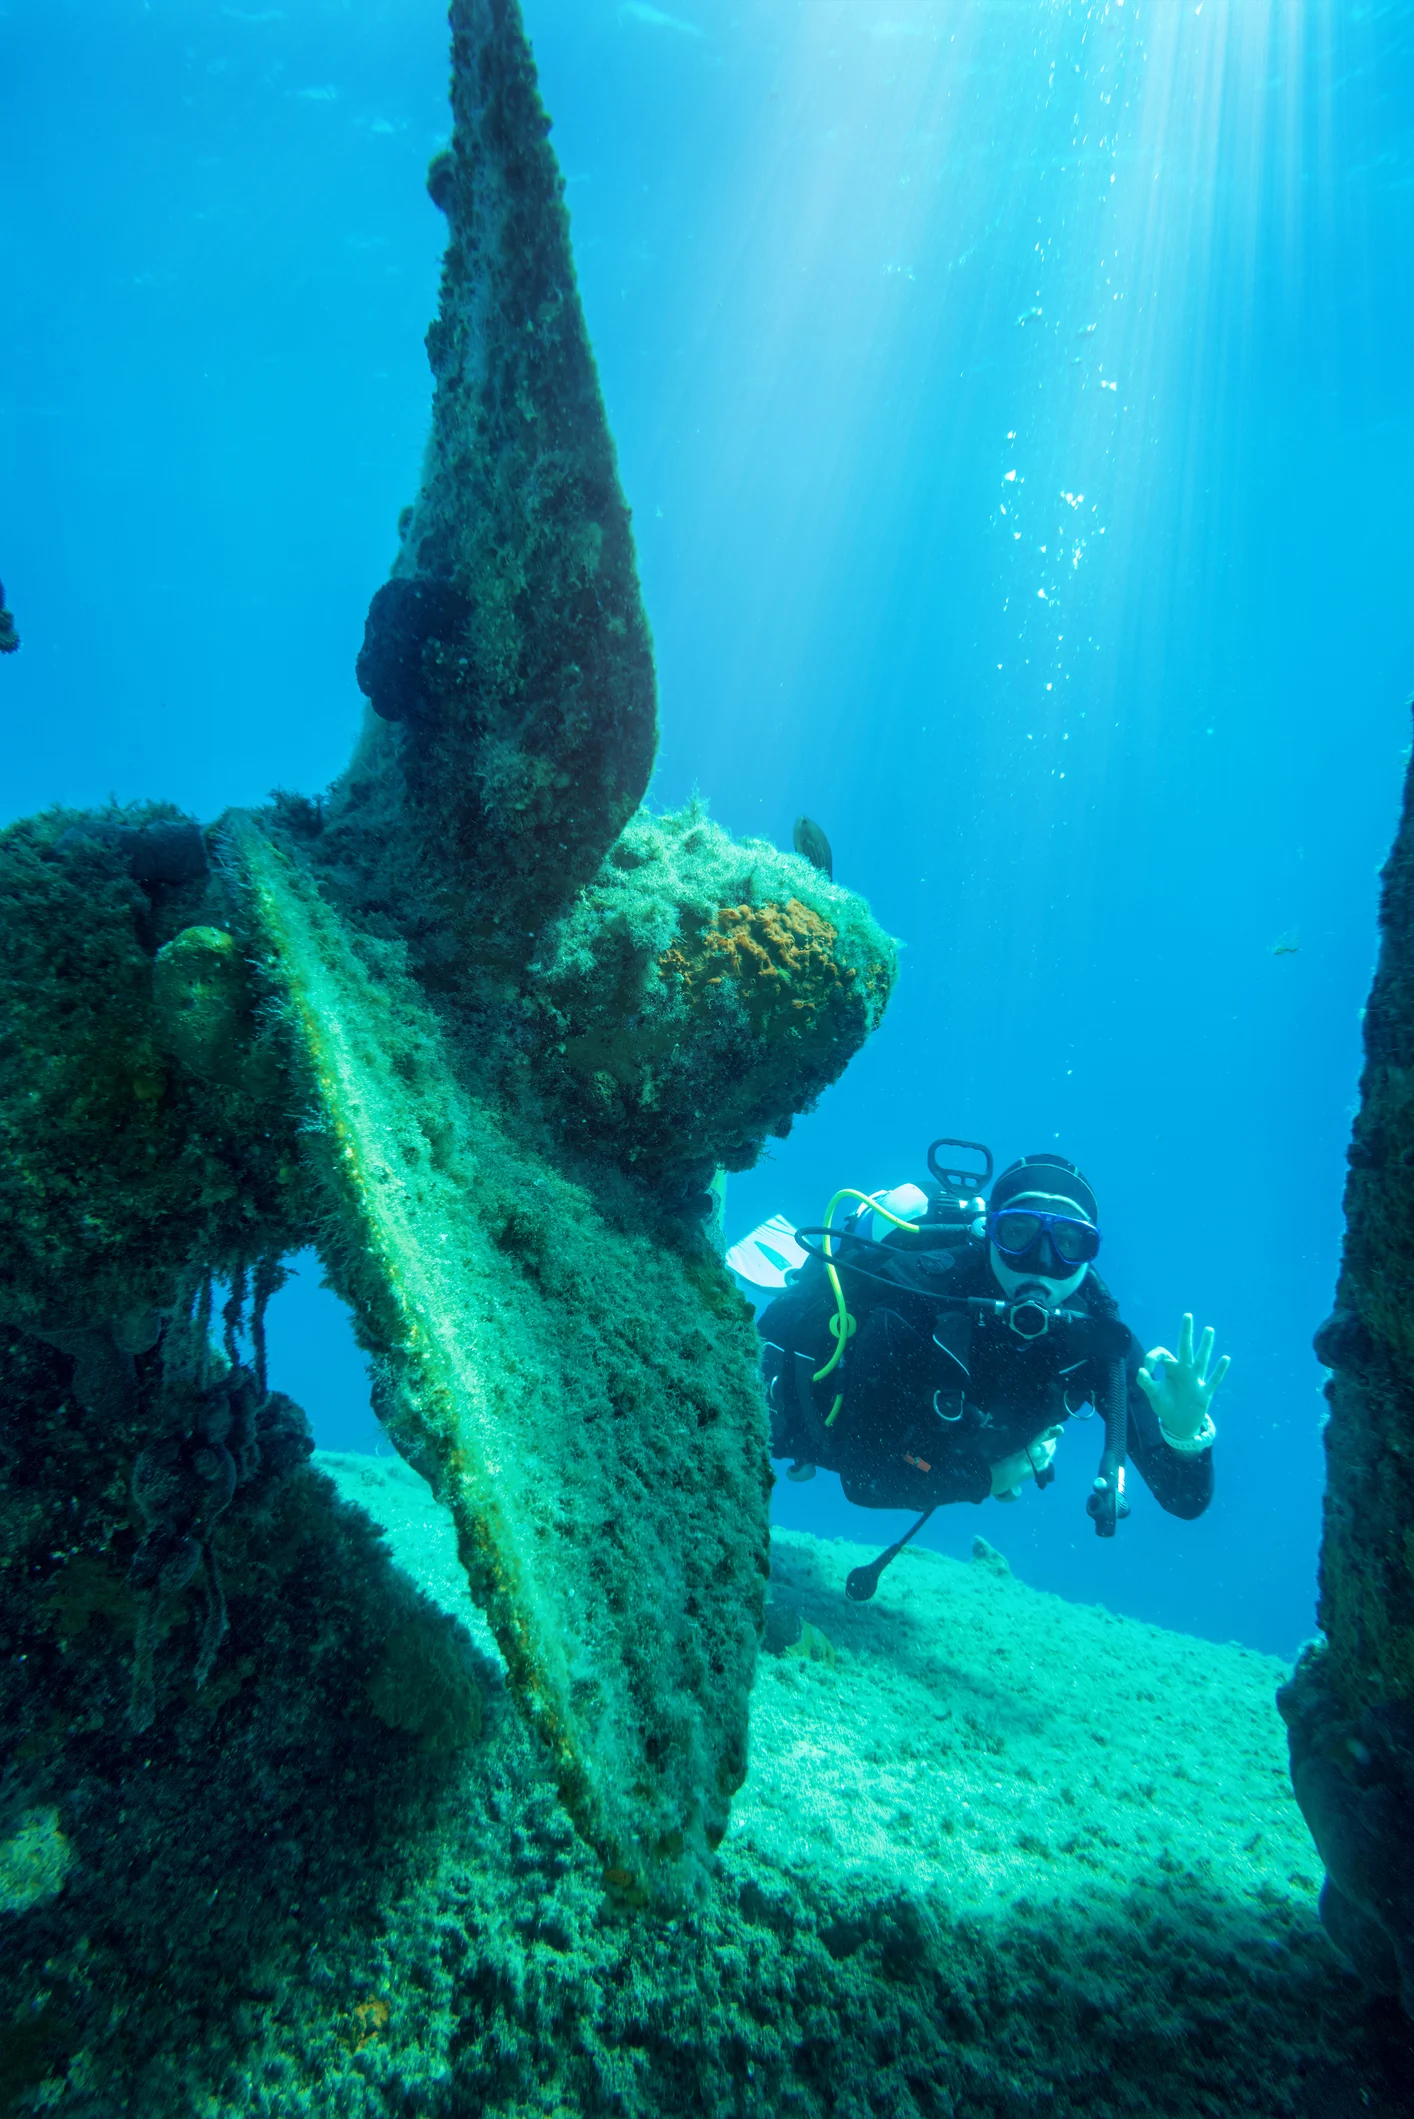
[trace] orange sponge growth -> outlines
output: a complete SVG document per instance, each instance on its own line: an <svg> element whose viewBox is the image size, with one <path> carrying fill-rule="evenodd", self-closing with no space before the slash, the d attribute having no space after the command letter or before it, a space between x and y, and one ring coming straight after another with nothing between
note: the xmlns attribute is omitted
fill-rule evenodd
<svg viewBox="0 0 1414 2119"><path fill-rule="evenodd" d="M661 976L676 979L700 1002L711 998L709 989L731 985L757 1033L769 1039L808 1039L813 1033L831 1043L839 1032L838 1009L850 999L849 989L858 983L867 1015L881 1014L892 980L892 966L880 957L861 972L838 954L839 930L794 895L785 902L720 906L711 925L693 937L689 929L658 961Z"/></svg>

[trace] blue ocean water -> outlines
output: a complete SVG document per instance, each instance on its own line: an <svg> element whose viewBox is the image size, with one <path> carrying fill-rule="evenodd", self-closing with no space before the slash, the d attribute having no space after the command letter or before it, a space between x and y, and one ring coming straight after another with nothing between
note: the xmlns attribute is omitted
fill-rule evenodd
<svg viewBox="0 0 1414 2119"><path fill-rule="evenodd" d="M1094 1432L1067 1435L1047 1493L936 1516L925 1539L956 1552L981 1528L1029 1581L1178 1627L1288 1653L1311 1627L1321 1484L1319 1372L1308 1347L1337 1272L1342 1174L1375 941L1376 875L1397 811L1414 655L1405 501L1414 468L1414 11L1325 0L741 0L530 0L525 8L566 181L585 303L635 521L660 670L663 738L653 801L668 807L698 788L725 825L786 843L802 809L828 830L837 868L906 944L902 982L883 1029L836 1090L729 1193L733 1235L775 1210L812 1222L835 1187L915 1178L936 1133L988 1139L1001 1159L1052 1146L1080 1161L1100 1193L1106 1274L1145 1343L1173 1339L1183 1308L1214 1324L1235 1366L1218 1402L1218 1498L1197 1525L1166 1519L1142 1492L1115 1542L1097 1542L1083 1514ZM0 572L25 645L0 668L0 813L162 794L203 814L334 777L359 725L352 661L417 473L431 390L420 339L434 309L442 223L422 190L426 161L447 135L445 27L437 0L7 0L0 7ZM335 1447L376 1442L349 1329L307 1261L272 1322L277 1373ZM886 1543L907 1520L852 1510L825 1476L776 1494L781 1521Z"/></svg>

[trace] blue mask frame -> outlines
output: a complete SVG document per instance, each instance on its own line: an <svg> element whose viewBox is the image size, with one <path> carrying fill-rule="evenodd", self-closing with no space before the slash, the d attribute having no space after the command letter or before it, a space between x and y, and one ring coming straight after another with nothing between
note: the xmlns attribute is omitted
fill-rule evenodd
<svg viewBox="0 0 1414 2119"><path fill-rule="evenodd" d="M990 1212L987 1218L987 1237L1002 1256L1009 1260L1020 1260L1032 1253L1043 1234L1049 1235L1052 1248L1061 1264L1071 1269L1094 1261L1100 1247L1101 1233L1097 1226L1080 1215L1065 1215L1026 1207L1005 1205ZM998 1233L999 1225L1008 1220L1030 1223L1030 1231L1024 1244L1014 1245L1003 1242ZM1075 1232L1058 1239L1058 1231Z"/></svg>

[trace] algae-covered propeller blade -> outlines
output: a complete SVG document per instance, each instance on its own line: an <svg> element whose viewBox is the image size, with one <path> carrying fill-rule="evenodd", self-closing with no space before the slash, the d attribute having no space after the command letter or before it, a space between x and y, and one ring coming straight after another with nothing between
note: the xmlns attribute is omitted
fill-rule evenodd
<svg viewBox="0 0 1414 2119"><path fill-rule="evenodd" d="M437 383L420 492L406 519L392 577L373 597L357 675L378 717L335 803L347 852L365 835L375 869L392 801L418 850L421 887L438 887L474 946L507 957L523 952L528 933L586 882L644 794L657 740L652 647L640 597L631 527L577 289L563 189L517 0L456 0L452 7L454 140L429 171L429 190L449 220L438 316L426 340Z"/></svg>
<svg viewBox="0 0 1414 2119"><path fill-rule="evenodd" d="M445 1060L437 1023L391 947L354 936L303 874L247 819L231 824L232 865L243 878L255 953L287 1018L312 1104L309 1138L330 1209L325 1265L353 1307L380 1374L379 1409L399 1447L433 1482L450 1506L474 1591L486 1606L522 1706L549 1745L569 1811L611 1870L659 1895L691 1894L725 1828L730 1797L745 1773L747 1708L767 1576L769 1475L752 1324L717 1260L613 1225L588 1196L518 1143L460 1087Z"/></svg>

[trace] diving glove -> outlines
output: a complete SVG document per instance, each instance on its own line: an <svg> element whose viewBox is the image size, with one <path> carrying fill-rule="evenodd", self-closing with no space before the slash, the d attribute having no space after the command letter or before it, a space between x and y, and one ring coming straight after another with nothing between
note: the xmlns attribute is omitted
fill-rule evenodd
<svg viewBox="0 0 1414 2119"><path fill-rule="evenodd" d="M1161 1346L1150 1351L1136 1378L1155 1412L1165 1442L1182 1453L1197 1453L1210 1446L1217 1433L1208 1407L1231 1363L1225 1355L1210 1370L1215 1342L1213 1327L1204 1328L1195 1355L1192 1313L1185 1313L1181 1325L1177 1357Z"/></svg>
<svg viewBox="0 0 1414 2119"><path fill-rule="evenodd" d="M1023 1449L1010 1454L992 1465L992 1497L1002 1501L1013 1501L1018 1498L1024 1481L1048 1469L1054 1457L1061 1430L1059 1426L1052 1426L1036 1435Z"/></svg>

